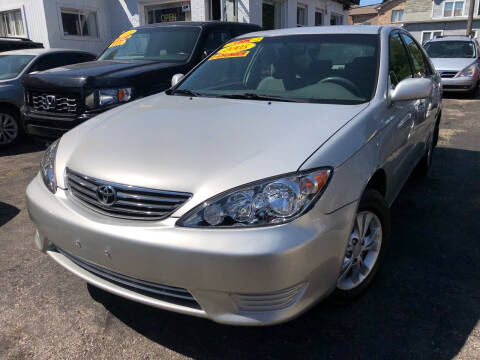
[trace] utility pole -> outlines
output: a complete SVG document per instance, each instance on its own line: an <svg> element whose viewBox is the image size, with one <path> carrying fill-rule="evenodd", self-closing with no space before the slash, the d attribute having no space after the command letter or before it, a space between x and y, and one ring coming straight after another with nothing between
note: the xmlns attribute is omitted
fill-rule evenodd
<svg viewBox="0 0 480 360"><path fill-rule="evenodd" d="M470 0L468 18L467 23L466 36L470 36L472 33L473 18L474 12L475 0Z"/></svg>

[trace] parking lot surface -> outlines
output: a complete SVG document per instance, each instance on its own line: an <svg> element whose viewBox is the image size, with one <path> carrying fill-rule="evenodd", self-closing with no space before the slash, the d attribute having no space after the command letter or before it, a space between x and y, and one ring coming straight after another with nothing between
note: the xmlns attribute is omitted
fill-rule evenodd
<svg viewBox="0 0 480 360"><path fill-rule="evenodd" d="M480 359L480 99L451 97L444 100L439 146L436 150L432 171L426 180L410 180L392 207L392 246L386 264L366 294L352 304L340 307L324 302L294 321L273 327L259 328L242 328L219 325L207 320L171 313L142 305L96 290L65 270L34 248L33 241L34 228L28 217L24 196L26 186L37 173L43 146L26 143L0 155L0 359L105 359L124 358L147 359L215 358L228 359L236 358L398 359Z"/></svg>

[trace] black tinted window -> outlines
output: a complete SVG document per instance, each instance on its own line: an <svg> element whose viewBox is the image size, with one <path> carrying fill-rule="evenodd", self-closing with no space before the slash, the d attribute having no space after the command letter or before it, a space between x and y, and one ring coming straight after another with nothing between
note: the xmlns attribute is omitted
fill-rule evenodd
<svg viewBox="0 0 480 360"><path fill-rule="evenodd" d="M230 30L231 29L223 28L214 28L208 30L203 42L203 46L202 50L209 52L214 50L226 42L234 36Z"/></svg>
<svg viewBox="0 0 480 360"><path fill-rule="evenodd" d="M424 48L428 54L431 58L475 58L476 54L475 46L473 42L465 41L455 41L450 40L444 41L432 42L425 44Z"/></svg>
<svg viewBox="0 0 480 360"><path fill-rule="evenodd" d="M389 70L391 82L394 87L401 81L407 78L411 78L412 74L408 55L405 47L398 33L391 34L389 47L390 49L389 64L390 68Z"/></svg>
<svg viewBox="0 0 480 360"><path fill-rule="evenodd" d="M413 66L414 72L414 77L425 77L428 73L427 68L422 52L418 46L415 42L411 37L407 35L402 33L402 37L409 51Z"/></svg>

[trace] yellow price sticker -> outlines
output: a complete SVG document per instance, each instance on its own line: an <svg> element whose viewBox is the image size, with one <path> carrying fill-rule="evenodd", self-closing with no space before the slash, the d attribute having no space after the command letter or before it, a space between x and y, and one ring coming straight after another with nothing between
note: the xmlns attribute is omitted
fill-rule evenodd
<svg viewBox="0 0 480 360"><path fill-rule="evenodd" d="M256 46L256 44L254 43L242 43L236 45L225 47L218 51L219 54L226 54L230 53L241 52L252 48Z"/></svg>
<svg viewBox="0 0 480 360"><path fill-rule="evenodd" d="M239 44L248 43L257 43L262 41L263 39L263 37L256 37L252 38L244 39L228 43L224 45L224 48L234 46Z"/></svg>
<svg viewBox="0 0 480 360"><path fill-rule="evenodd" d="M249 53L249 51L241 51L243 52L238 52L228 53L224 54L218 53L209 58L209 60L222 59L227 58L244 57L248 55Z"/></svg>
<svg viewBox="0 0 480 360"><path fill-rule="evenodd" d="M132 29L123 33L109 45L109 48L116 46L121 46L125 44L126 40L130 38L137 30Z"/></svg>

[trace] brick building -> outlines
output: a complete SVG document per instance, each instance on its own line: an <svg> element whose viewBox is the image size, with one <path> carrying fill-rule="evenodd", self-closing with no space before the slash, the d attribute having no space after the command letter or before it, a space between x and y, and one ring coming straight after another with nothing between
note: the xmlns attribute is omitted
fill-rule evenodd
<svg viewBox="0 0 480 360"><path fill-rule="evenodd" d="M379 25L402 25L406 0L385 0L381 3L372 5L352 7L349 11L349 24L354 25L362 24Z"/></svg>

